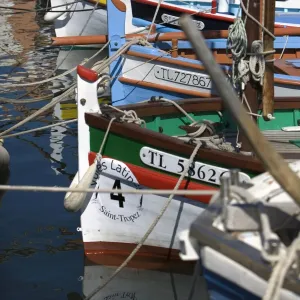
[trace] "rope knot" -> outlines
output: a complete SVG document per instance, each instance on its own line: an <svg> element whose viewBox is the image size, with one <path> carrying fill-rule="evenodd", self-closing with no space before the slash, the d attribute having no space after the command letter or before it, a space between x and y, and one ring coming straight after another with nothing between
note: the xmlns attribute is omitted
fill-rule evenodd
<svg viewBox="0 0 300 300"><path fill-rule="evenodd" d="M260 40L256 40L252 42L251 51L249 61L249 68L252 75L253 80L260 82L261 85L263 85L263 82L265 70L265 59L263 49L263 42Z"/></svg>
<svg viewBox="0 0 300 300"><path fill-rule="evenodd" d="M141 37L138 41L138 45L139 44L142 46L147 46L152 47L152 44L147 41L146 39L142 38Z"/></svg>
<svg viewBox="0 0 300 300"><path fill-rule="evenodd" d="M102 159L102 155L99 151L96 155L95 161L96 159L97 163L100 163Z"/></svg>

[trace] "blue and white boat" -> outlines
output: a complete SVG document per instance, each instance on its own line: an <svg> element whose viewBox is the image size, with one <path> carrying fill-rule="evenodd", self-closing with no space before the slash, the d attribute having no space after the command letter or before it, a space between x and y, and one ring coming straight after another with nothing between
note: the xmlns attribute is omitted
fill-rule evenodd
<svg viewBox="0 0 300 300"><path fill-rule="evenodd" d="M107 8L109 16L108 21L109 58L111 59L118 52L119 54L117 58L113 60L109 67L111 98L113 105L123 105L136 103L149 99L153 96L159 96L174 100L196 97L201 98L207 98L218 95L202 63L195 59L179 56L175 57L172 53L172 43L168 42L153 44L137 41L135 45L130 45L122 53L120 49L130 41L125 38L125 33L129 32L138 31L139 27L133 25L130 17L131 13L130 8L131 0L123 0L126 5L127 11L122 11L115 6L115 1L107 0ZM300 72L298 76L292 76L285 74L275 74L275 96L283 96L296 97L300 96L299 83L300 85ZM277 39L275 43L279 49L283 49L285 45L289 45L295 48L299 45L296 38L291 37L286 44L286 39L282 37ZM208 40L209 46L214 49L226 48L226 39L217 39L215 40ZM186 49L191 48L188 42L182 41L178 41L177 49ZM223 66L224 72L229 72L229 67Z"/></svg>
<svg viewBox="0 0 300 300"><path fill-rule="evenodd" d="M157 32L180 31L178 19L182 13L190 14L194 17L199 30L220 30L227 29L234 22L239 6L239 2L230 0L206 1L175 1L163 1L160 5L158 12L154 21ZM45 14L44 19L50 22L54 22L55 32L57 37L98 35L107 34L107 19L106 0L100 1L96 8L96 0L82 1L75 2L71 0L51 0L52 10ZM92 56L101 45L72 46L72 52L69 47L61 47L57 62L58 68L64 71L72 68L79 64L85 58ZM131 2L133 19L132 20L134 26L150 26L157 7L158 0L133 0ZM299 10L300 5L291 0L280 3L283 1L276 1L278 13L276 16L276 26L281 27L290 26L295 27L299 27L299 14L295 13ZM90 66L96 61L92 60ZM124 4L121 0L121 5Z"/></svg>
<svg viewBox="0 0 300 300"><path fill-rule="evenodd" d="M186 261L201 260L204 276L206 281L210 299L235 300L256 300L260 299L267 300L295 300L300 298L299 266L300 228L299 207L293 199L288 196L269 173L265 173L256 177L247 185L239 183L238 172L231 172L231 176L223 180L220 192L213 197L209 206L192 224L188 230L181 232L180 236L181 244L181 258ZM299 176L300 166L300 160L290 164L291 169Z"/></svg>

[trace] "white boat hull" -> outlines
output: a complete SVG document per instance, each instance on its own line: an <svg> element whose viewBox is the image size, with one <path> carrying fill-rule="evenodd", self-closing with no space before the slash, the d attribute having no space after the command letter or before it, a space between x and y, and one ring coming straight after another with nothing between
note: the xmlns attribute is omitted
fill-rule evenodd
<svg viewBox="0 0 300 300"><path fill-rule="evenodd" d="M118 201L114 197L118 198L117 194L100 194L95 193L88 196L89 201L81 216L81 227L84 244L98 242L101 248L101 243L117 243L122 251L121 243L132 244L137 244L143 237L151 225L160 213L168 199L167 196L133 194L135 195L123 195L124 198ZM184 198L174 197L163 216L147 239L144 245L168 249L175 249L179 250L179 242L176 235L178 230L182 230L188 226L192 220L196 218L203 210L204 206L194 201L189 201ZM127 165L119 161L108 158L102 158L101 163L103 172L96 172L91 188L97 188L106 189L116 188L116 181L119 180L120 189L142 189L134 174Z"/></svg>

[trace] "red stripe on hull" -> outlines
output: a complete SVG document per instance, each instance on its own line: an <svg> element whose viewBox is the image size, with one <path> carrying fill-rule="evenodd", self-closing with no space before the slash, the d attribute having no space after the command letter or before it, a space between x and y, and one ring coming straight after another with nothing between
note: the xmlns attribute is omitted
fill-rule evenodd
<svg viewBox="0 0 300 300"><path fill-rule="evenodd" d="M138 166L125 162L124 162L130 169L138 180L139 184L151 189L173 189L178 181L178 177L176 177L165 174ZM184 179L179 188L179 190L187 189L190 190L216 190L218 189L209 185L192 182ZM211 198L211 195L192 196L190 195L185 197L191 199L207 204L208 204ZM96 152L89 152L89 163L92 164L96 156Z"/></svg>
<svg viewBox="0 0 300 300"><path fill-rule="evenodd" d="M139 250L132 260L128 263L127 267L141 269L166 271L171 268L174 272L185 274L191 273L194 262L189 263L180 259L178 250L143 245ZM103 265L118 266L123 263L125 259L129 256L136 246L136 244L128 243L106 242L84 242L85 254L88 259L87 264L90 265Z"/></svg>
<svg viewBox="0 0 300 300"><path fill-rule="evenodd" d="M235 19L235 18L227 16L224 14L218 14L206 12L199 12L195 13L195 11L181 6L173 6L163 2L159 7L179 12L183 14L183 13L200 16L201 17L209 19L213 19L217 21L224 21L233 23ZM134 0L135 2L142 3L146 5L157 6L157 2L150 2L146 0ZM289 27L294 27L291 25L285 25L278 23L274 23L274 27L278 28Z"/></svg>

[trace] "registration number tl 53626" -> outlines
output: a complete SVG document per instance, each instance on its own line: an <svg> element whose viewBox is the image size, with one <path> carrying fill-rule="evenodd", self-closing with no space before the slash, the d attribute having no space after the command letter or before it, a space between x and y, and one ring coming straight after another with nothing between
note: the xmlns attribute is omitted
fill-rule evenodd
<svg viewBox="0 0 300 300"><path fill-rule="evenodd" d="M188 159L177 156L161 151L151 148L147 147L143 147L140 151L140 157L143 163L154 168L160 169L171 173L180 175L183 172ZM220 177L229 172L228 169L215 166L199 162L193 162L190 166L188 172L186 176L188 176L194 179L206 182L217 185L220 185ZM247 174L240 172L240 180L245 182L249 182L250 178Z"/></svg>

